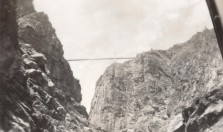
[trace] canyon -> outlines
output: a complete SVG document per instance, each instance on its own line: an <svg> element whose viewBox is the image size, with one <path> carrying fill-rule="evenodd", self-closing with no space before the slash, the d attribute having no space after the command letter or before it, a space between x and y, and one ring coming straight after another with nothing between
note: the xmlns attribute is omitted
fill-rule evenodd
<svg viewBox="0 0 223 132"><path fill-rule="evenodd" d="M222 59L215 35L214 30L205 28L202 32L198 32L187 41L183 43L175 45L167 50L153 50L138 54L134 59L121 63L115 63L109 66L97 82L94 96L91 105L91 112L88 114L85 107L81 105L82 96L81 93L81 87L78 79L74 78L72 71L64 56L63 46L57 36L56 32L45 13L35 11L32 0L0 0L0 76L0 132L220 132L223 128L223 87L222 83L223 79L223 70Z"/></svg>

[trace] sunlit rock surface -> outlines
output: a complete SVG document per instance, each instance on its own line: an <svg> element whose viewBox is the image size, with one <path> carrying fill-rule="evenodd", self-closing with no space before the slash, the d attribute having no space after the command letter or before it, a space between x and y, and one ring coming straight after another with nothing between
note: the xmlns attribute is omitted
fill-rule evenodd
<svg viewBox="0 0 223 132"><path fill-rule="evenodd" d="M136 58L128 61L122 64L117 63L110 65L97 82L95 94L91 104L92 105L89 120L93 125L110 132L156 132L160 131L165 132L185 132L218 131L221 129L222 119L222 97L221 93L222 89L223 69L221 56L213 30L204 29L204 31L195 34L191 39L184 43L176 45L167 50L154 50L144 53L138 54ZM220 92L210 92L218 88Z"/></svg>

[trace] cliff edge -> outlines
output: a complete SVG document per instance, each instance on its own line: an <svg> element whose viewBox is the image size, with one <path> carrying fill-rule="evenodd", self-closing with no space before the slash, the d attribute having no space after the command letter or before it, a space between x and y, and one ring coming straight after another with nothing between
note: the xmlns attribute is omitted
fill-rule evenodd
<svg viewBox="0 0 223 132"><path fill-rule="evenodd" d="M223 71L221 55L217 43L215 35L213 30L205 29L203 31L195 34L191 39L184 43L176 45L167 50L154 50L139 54L133 59L121 64L117 63L110 65L97 82L95 94L91 104L90 118L89 119L92 124L104 130L111 132L174 132L192 132L209 131L210 128L214 131L220 130L220 125L216 125L222 123L221 119L223 111L221 107L222 97L222 84L223 78L222 73ZM219 127L212 129L214 127Z"/></svg>
<svg viewBox="0 0 223 132"><path fill-rule="evenodd" d="M62 46L56 35L55 30L50 23L47 15L42 12L36 12L32 3L32 0L0 0L0 32L1 40L0 65L1 70L0 89L0 131L11 132L19 131L20 132L79 132L88 132L97 131L87 121L88 115L84 106L80 105L82 99L81 92L81 88L78 80L74 78L68 62L64 59Z"/></svg>

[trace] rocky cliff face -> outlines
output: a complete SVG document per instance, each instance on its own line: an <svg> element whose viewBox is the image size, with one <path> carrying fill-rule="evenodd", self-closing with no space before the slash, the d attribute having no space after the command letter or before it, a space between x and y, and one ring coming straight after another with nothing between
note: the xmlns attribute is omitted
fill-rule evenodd
<svg viewBox="0 0 223 132"><path fill-rule="evenodd" d="M92 101L92 106L89 120L93 125L110 132L156 132L161 131L166 132L181 132L216 131L222 130L222 123L221 118L223 113L222 104L222 85L223 73L222 60L215 36L214 31L206 29L202 32L200 32L195 35L188 41L182 44L178 44L167 50L155 50L139 54L135 59L126 62L122 64L116 63L111 65L100 78L97 83L94 97Z"/></svg>
<svg viewBox="0 0 223 132"><path fill-rule="evenodd" d="M47 15L41 12L36 12L33 7L32 0L0 0L0 13L1 19L0 23L1 39L0 66L1 70L0 89L0 131L13 132L17 131L24 132L67 132L71 131L80 132L88 132L97 131L87 122L88 115L84 107L80 105L82 99L81 92L81 88L78 80L74 78L68 62L64 59L62 46L55 33L55 31L48 19Z"/></svg>

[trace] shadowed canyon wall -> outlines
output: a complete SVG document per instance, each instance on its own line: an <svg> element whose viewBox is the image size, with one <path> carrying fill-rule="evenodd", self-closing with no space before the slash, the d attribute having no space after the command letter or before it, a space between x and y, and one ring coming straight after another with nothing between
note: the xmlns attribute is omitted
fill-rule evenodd
<svg viewBox="0 0 223 132"><path fill-rule="evenodd" d="M32 3L32 0L0 0L0 66L1 70L0 85L0 131L11 132L19 131L24 132L85 132L100 131L94 129L87 120L88 115L84 106L80 105L82 99L81 92L81 88L78 80L74 78L68 62L64 59L62 46L56 35L55 30L50 23L47 15L42 12L36 12Z"/></svg>

